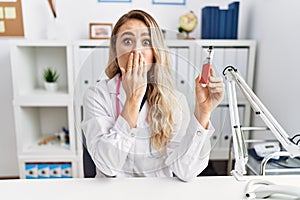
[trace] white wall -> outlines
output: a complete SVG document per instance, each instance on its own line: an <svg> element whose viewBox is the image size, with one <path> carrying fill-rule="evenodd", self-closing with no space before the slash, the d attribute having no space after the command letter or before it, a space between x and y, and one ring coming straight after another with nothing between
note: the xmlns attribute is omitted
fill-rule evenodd
<svg viewBox="0 0 300 200"><path fill-rule="evenodd" d="M247 37L256 39L258 42L255 83L255 91L259 97L281 125L291 136L300 131L299 115L300 111L300 62L300 42L299 38L300 34L300 14L299 12L300 2L296 0L291 0L287 1L281 0L268 0L264 1L258 0L252 0L248 8L247 25L244 30ZM259 120L255 120L255 124L261 124Z"/></svg>
<svg viewBox="0 0 300 200"><path fill-rule="evenodd" d="M56 0L58 17L59 21L63 23L68 30L68 35L67 39L81 39L88 38L88 22L100 22L115 23L120 16L132 9L142 9L150 13L158 22L162 28L169 29L173 31L177 31L179 16L180 15L191 10L193 10L196 15L200 17L202 7L206 5L219 5L223 7L230 3L230 0L222 0L212 1L208 0L198 1L190 1L188 0L185 6L155 5L152 4L152 0L133 0L132 3L98 3L97 0ZM26 38L33 39L41 38L42 39L46 37L46 28L47 24L51 19L51 13L47 1L23 0L23 11L25 26L25 32ZM199 25L192 35L199 38L200 36L200 18L199 20Z"/></svg>
<svg viewBox="0 0 300 200"><path fill-rule="evenodd" d="M1 69L0 88L1 97L0 100L0 128L1 126L0 133L0 176L16 176L18 168L17 164L16 149L15 135L14 128L14 122L12 102L12 89L11 76L10 61L7 41L3 40L0 40L0 65Z"/></svg>
<svg viewBox="0 0 300 200"><path fill-rule="evenodd" d="M300 113L300 106L297 101L300 95L300 81L297 77L300 71L300 62L298 54L298 49L300 30L299 22L300 13L296 11L300 4L297 0L283 1L285 0L265 0L267 1L254 0L248 1L242 0L240 5L239 28L239 39L256 39L258 43L257 58L257 67L255 81L255 85L257 94L288 132L295 132L300 130L297 113ZM226 0L206 0L198 1L186 0L187 4L183 6L152 5L152 0L133 0L132 3L98 3L97 0L57 0L58 19L67 28L68 34L64 37L71 40L88 39L88 26L89 22L104 22L115 23L120 16L131 9L136 8L142 9L153 15L162 28L176 31L178 26L178 19L181 14L192 9L199 18L199 24L196 30L191 34L198 39L200 36L200 24L201 8L206 5L220 5L224 7L232 1ZM0 176L10 176L18 174L17 165L15 136L12 103L12 90L8 43L9 38L0 38L0 64L2 72L2 77L0 80L1 95L0 102L0 126L2 129L0 132ZM51 19L50 11L46 0L22 0L25 38L32 39L46 39L46 28ZM286 69L286 73L281 72Z"/></svg>

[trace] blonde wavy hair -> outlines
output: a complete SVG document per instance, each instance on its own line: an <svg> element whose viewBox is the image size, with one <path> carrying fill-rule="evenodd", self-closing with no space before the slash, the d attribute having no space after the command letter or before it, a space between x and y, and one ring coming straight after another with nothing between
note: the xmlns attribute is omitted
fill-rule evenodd
<svg viewBox="0 0 300 200"><path fill-rule="evenodd" d="M105 72L110 79L119 73L121 73L117 60L116 49L116 37L121 26L129 19L137 19L142 21L149 29L154 57L152 66L148 73L148 80L146 93L147 101L150 107L147 117L150 125L151 137L151 144L156 150L161 151L170 141L174 128L175 109L180 107L177 101L173 84L170 61L169 56L168 49L164 41L162 33L157 23L152 16L145 12L140 10L132 10L120 18L113 28L111 36L109 58L109 62Z"/></svg>

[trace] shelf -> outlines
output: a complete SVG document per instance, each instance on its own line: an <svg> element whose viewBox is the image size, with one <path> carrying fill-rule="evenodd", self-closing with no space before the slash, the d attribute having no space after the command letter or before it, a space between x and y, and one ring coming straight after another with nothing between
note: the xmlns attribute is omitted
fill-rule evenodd
<svg viewBox="0 0 300 200"><path fill-rule="evenodd" d="M68 46L72 44L62 40L31 40L23 39L25 40L20 39L22 40L14 40L10 42L11 46L24 47L66 47Z"/></svg>
<svg viewBox="0 0 300 200"><path fill-rule="evenodd" d="M82 116L82 103L83 95L87 88L97 81L106 67L109 54L110 40L81 40L70 42L62 41L40 40L33 41L27 40L16 40L11 42L11 58L13 90L13 100L20 173L20 177L25 177L25 163L66 162L72 163L73 177L83 176L82 141L77 134L81 135L80 125ZM222 76L222 68L230 64L239 66L240 70L247 82L251 87L253 82L255 53L255 41L249 40L167 40L166 43L171 53L172 69L176 77L175 82L175 87L186 95L192 110L194 101L194 79L201 69L205 55L205 51L208 46L214 46L216 50L215 61L219 67L217 69L217 75ZM226 95L213 116L214 125L217 130L215 136L219 141L213 140L214 146L209 159L218 160L228 159L228 142L227 138L230 133L230 128L226 120L226 126L222 133L221 126L228 104ZM38 142L47 135L61 131L62 126L69 130L70 146L50 145L39 146ZM60 75L58 84L59 90L55 92L47 92L44 88L42 76L45 67L53 67ZM245 110L241 113L245 127L250 125L250 108L246 99L238 97L239 108Z"/></svg>
<svg viewBox="0 0 300 200"><path fill-rule="evenodd" d="M68 155L66 154L60 155L54 154L40 155L36 154L38 155L19 155L18 158L19 158L21 162L65 162L63 161L67 162L71 161L73 162L78 160L78 158L76 154L72 154Z"/></svg>
<svg viewBox="0 0 300 200"><path fill-rule="evenodd" d="M53 161L62 162L71 162L74 167L73 173L76 178L78 176L77 167L78 163L76 147L77 147L76 140L74 120L73 101L74 84L73 47L71 43L63 41L35 40L15 40L11 42L10 48L12 79L13 85L13 101L18 152L20 172L20 176L24 178L24 163L29 162L49 162ZM58 84L58 90L54 92L45 91L43 76L44 70L49 67L57 71L59 75ZM63 127L68 131L69 138L68 145L62 145L58 143L39 145L38 143L47 136L63 131Z"/></svg>
<svg viewBox="0 0 300 200"><path fill-rule="evenodd" d="M25 94L20 95L14 98L14 105L27 106L47 106L45 105L54 106L63 106L72 105L72 95L68 94L66 88L59 88L59 90L55 92L49 92L42 88L37 88L39 89L32 90Z"/></svg>
<svg viewBox="0 0 300 200"><path fill-rule="evenodd" d="M52 106L53 107L45 106L16 106L15 109L16 122L18 145L18 150L20 155L27 154L37 154L46 153L46 148L49 154L57 153L58 154L75 153L75 137L73 125L73 117L70 111L71 106L58 107ZM47 136L63 131L63 127L69 131L70 144L69 148L54 146L52 148L37 146L38 142L39 141Z"/></svg>
<svg viewBox="0 0 300 200"><path fill-rule="evenodd" d="M252 40L230 40L226 39L222 40L222 39L215 40L211 40L207 39L209 40L196 40L196 43L201 46L206 47L210 46L225 47L232 47L237 48L241 47L250 48L254 48L256 45L256 41Z"/></svg>
<svg viewBox="0 0 300 200"><path fill-rule="evenodd" d="M67 94L73 92L72 67L70 66L72 62L70 57L71 49L65 45L61 44L61 46L53 44L50 47L48 43L42 43L48 46L44 46L41 44L37 47L35 43L30 43L30 45L20 45L11 47L12 67L14 91L14 95L15 97L39 92L44 87L43 74L44 70L49 67L57 71L59 75L58 86L61 90L60 92L63 92Z"/></svg>
<svg viewBox="0 0 300 200"><path fill-rule="evenodd" d="M71 151L70 152L70 147L66 145L62 144L61 145L57 143L51 143L43 145L38 145L38 143L44 138L40 138L42 139L35 141L35 143L29 146L24 148L24 154L37 155L41 155L45 156L50 155L72 155L75 153Z"/></svg>

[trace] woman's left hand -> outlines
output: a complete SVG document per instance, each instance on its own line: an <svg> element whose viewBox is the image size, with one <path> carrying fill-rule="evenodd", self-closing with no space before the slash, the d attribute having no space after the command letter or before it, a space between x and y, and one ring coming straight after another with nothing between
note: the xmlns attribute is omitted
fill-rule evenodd
<svg viewBox="0 0 300 200"><path fill-rule="evenodd" d="M215 109L222 100L224 96L224 86L223 79L220 77L216 77L214 70L211 67L209 82L206 86L204 86L200 83L201 75L202 74L199 74L195 81L196 89L196 98L195 111L195 115L199 122L205 128L207 127L211 112Z"/></svg>

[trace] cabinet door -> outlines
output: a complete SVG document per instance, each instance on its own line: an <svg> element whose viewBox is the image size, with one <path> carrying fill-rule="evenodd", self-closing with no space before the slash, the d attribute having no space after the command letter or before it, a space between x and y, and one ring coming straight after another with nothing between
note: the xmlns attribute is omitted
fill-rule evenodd
<svg viewBox="0 0 300 200"><path fill-rule="evenodd" d="M243 48L223 47L214 47L213 65L220 75L222 75L223 70L228 66L232 66L238 69L238 70L244 79L247 80L248 60L248 48L243 47ZM204 47L202 50L202 63L203 65L207 55L207 48Z"/></svg>
<svg viewBox="0 0 300 200"><path fill-rule="evenodd" d="M194 103L194 92L193 87L195 77L191 78L194 74L194 67L192 62L191 61L191 55L190 57L191 52L190 47L186 46L177 46L175 47L169 47L173 76L174 78L175 88L186 96L189 104L190 108L192 108Z"/></svg>
<svg viewBox="0 0 300 200"><path fill-rule="evenodd" d="M221 115L223 119L224 124L221 126L223 127L222 130L220 142L220 148L222 149L226 149L227 152L229 150L229 146L230 140L232 133L232 128L230 116L229 107L227 106L225 106L220 109L222 109L222 113ZM245 105L238 105L238 109L239 115L240 124L243 126L244 123Z"/></svg>
<svg viewBox="0 0 300 200"><path fill-rule="evenodd" d="M173 75L176 87L177 87L177 80L176 82L177 78L177 48L173 47L169 47L170 62L172 71L172 75Z"/></svg>
<svg viewBox="0 0 300 200"><path fill-rule="evenodd" d="M177 71L178 77L177 76L177 81L178 87L182 90L180 91L184 91L188 90L188 87L190 87L189 73L191 69L191 68L189 64L189 49L187 48L178 48L178 54L177 58L178 58Z"/></svg>
<svg viewBox="0 0 300 200"><path fill-rule="evenodd" d="M214 48L214 53L213 60L212 64L217 76L222 76L220 77L224 76L222 74L223 69L227 66L224 63L224 57L225 59L224 50L226 49L222 48Z"/></svg>
<svg viewBox="0 0 300 200"><path fill-rule="evenodd" d="M91 47L89 48L80 48L79 51L79 66L80 70L78 72L76 83L76 88L79 92L79 98L82 99L84 94L85 90L92 85L93 85L101 78L105 77L105 69L108 63L109 50L108 47Z"/></svg>
<svg viewBox="0 0 300 200"><path fill-rule="evenodd" d="M215 131L211 138L212 151L211 155L211 159L215 160L222 159L220 160L228 159L229 153L230 142L232 134L230 114L228 105L224 104L218 106L213 112L211 117L211 121L215 129ZM245 107L245 105L239 105L238 108L239 116L241 125L245 124L244 123Z"/></svg>
<svg viewBox="0 0 300 200"><path fill-rule="evenodd" d="M91 62L92 68L92 82L93 84L100 80L101 78L106 77L105 74L105 70L108 64L109 51L108 47L101 47L93 49L91 56L92 64Z"/></svg>
<svg viewBox="0 0 300 200"><path fill-rule="evenodd" d="M75 90L78 91L80 100L81 103L82 99L85 90L89 87L92 82L92 67L91 67L93 63L91 57L92 50L88 48L80 48L79 53L79 64L78 68L79 68L77 77L75 81Z"/></svg>
<svg viewBox="0 0 300 200"><path fill-rule="evenodd" d="M224 119L222 117L222 107L218 107L212 112L211 116L211 120L213 127L214 125L215 131L211 137L211 145L212 151L216 151L220 149L220 144L222 129L223 121Z"/></svg>
<svg viewBox="0 0 300 200"><path fill-rule="evenodd" d="M243 48L223 47L215 47L214 50L214 54L212 64L217 76L223 77L223 71L227 66L231 66L235 67L247 83L248 79L248 72L247 74L248 68L248 53L249 49L244 47ZM202 51L202 65L203 65L206 59L207 53L207 48L203 48ZM241 99L242 95L238 88L237 89L237 97Z"/></svg>

